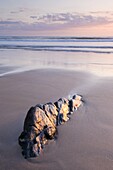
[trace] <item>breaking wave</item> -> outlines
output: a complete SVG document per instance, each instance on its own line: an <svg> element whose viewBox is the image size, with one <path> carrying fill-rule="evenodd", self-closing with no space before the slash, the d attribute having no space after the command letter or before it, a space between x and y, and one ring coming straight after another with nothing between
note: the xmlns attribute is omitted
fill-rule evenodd
<svg viewBox="0 0 113 170"><path fill-rule="evenodd" d="M104 37L33 37L15 36L1 36L0 39L0 49L21 49L25 50L44 51L55 51L62 52L60 51L71 52L82 52L82 53L86 52L91 53L89 52L98 53L113 53L113 38L111 37L106 38Z"/></svg>

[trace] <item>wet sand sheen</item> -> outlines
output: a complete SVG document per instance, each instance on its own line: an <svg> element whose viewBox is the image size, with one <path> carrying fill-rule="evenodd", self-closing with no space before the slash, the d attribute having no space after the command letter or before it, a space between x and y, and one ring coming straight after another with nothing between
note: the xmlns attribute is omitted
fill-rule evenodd
<svg viewBox="0 0 113 170"><path fill-rule="evenodd" d="M113 170L113 124L112 126L113 119L113 115L112 113L113 107L112 103L113 99L113 82L112 78L99 78L93 75L87 73L71 71L44 69L46 70L42 70L32 71L6 76L0 78L0 92L1 96L0 105L1 110L0 112L1 116L0 121L0 161L1 169L33 169L33 170L37 169L41 170L45 168L45 169L50 170L74 169L79 170L107 170L105 169ZM59 135L58 140L46 146L42 154L37 158L26 161L21 154L21 150L17 142L17 139L22 130L24 120L26 113L31 106L40 103L45 103L51 101L55 101L61 97L64 97L75 92L80 94L84 96L85 102L83 106L71 116L71 120L63 125L58 127Z"/></svg>

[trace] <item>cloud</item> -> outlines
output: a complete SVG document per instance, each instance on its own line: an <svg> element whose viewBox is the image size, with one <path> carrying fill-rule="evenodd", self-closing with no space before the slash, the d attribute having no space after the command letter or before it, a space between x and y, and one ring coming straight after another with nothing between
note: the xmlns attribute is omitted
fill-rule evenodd
<svg viewBox="0 0 113 170"><path fill-rule="evenodd" d="M17 12L24 12L25 10L26 9L21 9Z"/></svg>
<svg viewBox="0 0 113 170"><path fill-rule="evenodd" d="M26 23L24 23L20 21L13 21L7 20L5 21L0 21L0 30L4 32L4 31L8 31L17 30L15 31L22 30L23 29L24 31L24 26L26 29Z"/></svg>
<svg viewBox="0 0 113 170"><path fill-rule="evenodd" d="M90 14L104 14L105 15L111 13L110 11L91 11Z"/></svg>
<svg viewBox="0 0 113 170"><path fill-rule="evenodd" d="M97 17L90 14L90 15L77 14L73 13L57 13L55 14L49 14L38 17L38 21L41 22L48 24L58 23L61 24L71 24L71 26L84 26L89 25L100 24L104 23L103 24L111 22L109 20L109 18L102 16L97 16Z"/></svg>
<svg viewBox="0 0 113 170"><path fill-rule="evenodd" d="M12 25L17 24L20 22L16 21L11 21L5 20L7 21L0 21L0 25L11 25L14 24Z"/></svg>
<svg viewBox="0 0 113 170"><path fill-rule="evenodd" d="M7 30L10 31L14 30L18 32L21 31L25 32L29 31L34 32L46 31L59 30L64 30L72 28L81 28L85 26L93 26L102 25L106 24L113 23L113 18L106 17L102 15L96 16L92 14L91 13L86 15L87 14L73 13L54 13L52 14L48 14L39 16L33 15L30 16L30 18L37 22L35 22L29 23L21 21L5 20L3 21L2 19L0 22L0 28L1 32L3 30L7 32Z"/></svg>
<svg viewBox="0 0 113 170"><path fill-rule="evenodd" d="M37 19L37 16L30 16L30 18L35 19Z"/></svg>
<svg viewBox="0 0 113 170"><path fill-rule="evenodd" d="M16 12L18 11L12 11L9 13L14 14L18 13Z"/></svg>
<svg viewBox="0 0 113 170"><path fill-rule="evenodd" d="M49 14L38 17L38 21L42 22L51 23L56 23L54 22L61 23L68 23L73 21L79 17L78 15L74 15L70 13L56 13L54 14Z"/></svg>
<svg viewBox="0 0 113 170"><path fill-rule="evenodd" d="M16 14L24 12L26 9L22 8L19 9L14 11L9 12L12 14Z"/></svg>
<svg viewBox="0 0 113 170"><path fill-rule="evenodd" d="M67 22L68 18L70 18L69 14L62 13L60 14L50 14L44 15L38 18L38 21L43 22L49 23L52 22L50 23L57 22Z"/></svg>

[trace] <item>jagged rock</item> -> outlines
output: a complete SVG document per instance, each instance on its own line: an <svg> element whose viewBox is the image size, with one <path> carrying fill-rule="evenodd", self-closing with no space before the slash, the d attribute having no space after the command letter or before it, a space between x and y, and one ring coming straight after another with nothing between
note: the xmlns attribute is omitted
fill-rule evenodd
<svg viewBox="0 0 113 170"><path fill-rule="evenodd" d="M19 145L20 145L22 149L22 153L25 158L35 157L38 156L41 151L45 145L48 141L48 140L55 139L57 135L57 126L69 120L69 115L73 113L76 108L77 111L77 108L81 105L82 101L82 97L79 95L74 95L71 99L61 98L59 100L54 103L47 103L43 105L41 104L39 104L30 108L26 116L24 123L23 131L19 137L18 139Z"/></svg>

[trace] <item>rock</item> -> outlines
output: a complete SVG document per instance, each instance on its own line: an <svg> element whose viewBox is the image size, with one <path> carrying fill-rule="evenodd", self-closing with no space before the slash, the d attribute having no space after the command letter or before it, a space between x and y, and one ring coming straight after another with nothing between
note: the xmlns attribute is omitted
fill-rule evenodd
<svg viewBox="0 0 113 170"><path fill-rule="evenodd" d="M36 157L38 156L48 141L49 140L55 139L57 135L57 126L69 120L69 118L68 116L73 113L76 108L77 111L77 108L81 105L82 101L82 97L78 95L74 95L71 99L61 98L57 101L54 103L47 103L43 105L41 104L31 107L27 113L24 123L23 131L19 137L18 139L19 145L20 145L22 149L22 153L25 158Z"/></svg>

